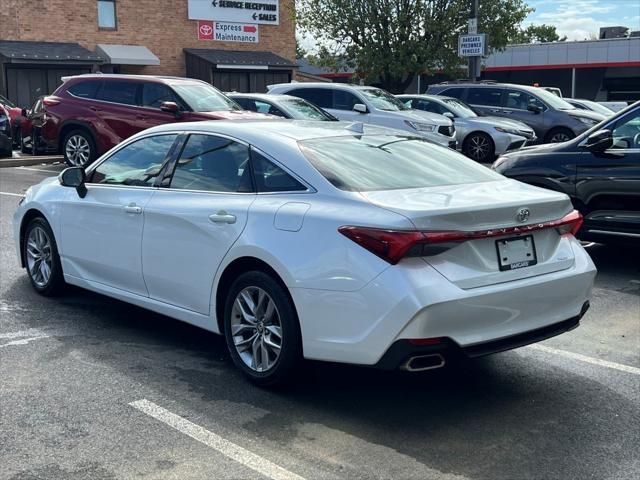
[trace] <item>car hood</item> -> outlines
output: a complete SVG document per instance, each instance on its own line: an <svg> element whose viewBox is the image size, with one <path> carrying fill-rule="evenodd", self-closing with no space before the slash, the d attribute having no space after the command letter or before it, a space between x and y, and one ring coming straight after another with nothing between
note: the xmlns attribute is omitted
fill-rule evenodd
<svg viewBox="0 0 640 480"><path fill-rule="evenodd" d="M444 116L438 114L413 109L409 110L390 112L384 112L389 114L390 113L409 121L430 123L431 124L448 126L452 125L452 121L448 118Z"/></svg>
<svg viewBox="0 0 640 480"><path fill-rule="evenodd" d="M262 120L270 118L277 118L270 115L244 110L233 110L229 111L221 110L220 111L202 112L192 112L193 117L200 117L203 119L213 119L217 120L222 119L228 120L241 119L251 119Z"/></svg>
<svg viewBox="0 0 640 480"><path fill-rule="evenodd" d="M516 120L506 119L501 117L491 116L487 116L485 117L473 117L464 119L468 125L475 125L483 127L488 125L489 126L508 128L519 130L523 130L529 132L533 132L533 129L524 123Z"/></svg>

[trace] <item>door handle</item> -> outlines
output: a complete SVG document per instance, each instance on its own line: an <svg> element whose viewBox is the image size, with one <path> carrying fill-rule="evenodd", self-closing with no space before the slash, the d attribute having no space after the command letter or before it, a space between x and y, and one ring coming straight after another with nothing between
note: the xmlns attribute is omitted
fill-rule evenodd
<svg viewBox="0 0 640 480"><path fill-rule="evenodd" d="M124 212L128 213L137 214L141 214L142 212L142 207L136 206L136 204L135 203L131 203L128 205L123 207Z"/></svg>
<svg viewBox="0 0 640 480"><path fill-rule="evenodd" d="M235 215L229 214L226 211L222 210L215 214L209 215L209 220L214 223L234 224L237 220Z"/></svg>

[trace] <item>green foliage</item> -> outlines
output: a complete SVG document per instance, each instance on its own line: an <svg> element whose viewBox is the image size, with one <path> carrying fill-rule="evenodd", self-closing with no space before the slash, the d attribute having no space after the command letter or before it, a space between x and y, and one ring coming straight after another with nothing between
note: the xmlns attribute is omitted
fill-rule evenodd
<svg viewBox="0 0 640 480"><path fill-rule="evenodd" d="M296 4L298 27L312 35L325 50L347 63L355 65L369 83L376 83L393 92L402 92L416 74L442 72L457 75L460 65L464 63L457 55L458 35L466 33L470 7L470 0L299 0ZM501 49L520 31L519 26L531 9L521 0L481 0L478 15L479 19L478 32L487 33L491 49Z"/></svg>
<svg viewBox="0 0 640 480"><path fill-rule="evenodd" d="M561 38L558 34L555 26L544 24L539 25L530 25L525 29L520 29L513 38L511 38L509 43L517 44L530 43L542 43L549 42L566 41L567 37L565 36Z"/></svg>

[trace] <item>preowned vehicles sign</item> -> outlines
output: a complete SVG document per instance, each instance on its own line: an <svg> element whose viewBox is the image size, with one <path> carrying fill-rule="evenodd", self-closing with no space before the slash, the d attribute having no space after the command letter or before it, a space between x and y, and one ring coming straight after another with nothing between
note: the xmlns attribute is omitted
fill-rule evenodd
<svg viewBox="0 0 640 480"><path fill-rule="evenodd" d="M485 55L486 49L486 34L476 34L474 35L463 35L459 37L459 56L469 57L472 56L481 56Z"/></svg>
<svg viewBox="0 0 640 480"><path fill-rule="evenodd" d="M224 22L277 25L279 24L279 0L238 1L234 0L188 0L188 18L194 20L211 20Z"/></svg>
<svg viewBox="0 0 640 480"><path fill-rule="evenodd" d="M259 43L259 36L258 25L250 24L242 24L226 22L216 22L205 20L198 20L198 38L202 40L213 40L231 42Z"/></svg>

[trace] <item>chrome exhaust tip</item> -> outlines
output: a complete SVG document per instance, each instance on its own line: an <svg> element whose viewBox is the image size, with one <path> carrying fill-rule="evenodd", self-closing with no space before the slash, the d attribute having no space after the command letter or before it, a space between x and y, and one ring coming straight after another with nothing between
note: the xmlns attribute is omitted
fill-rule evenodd
<svg viewBox="0 0 640 480"><path fill-rule="evenodd" d="M400 368L409 372L417 372L440 368L445 365L445 358L440 354L435 354L421 355L410 357Z"/></svg>

